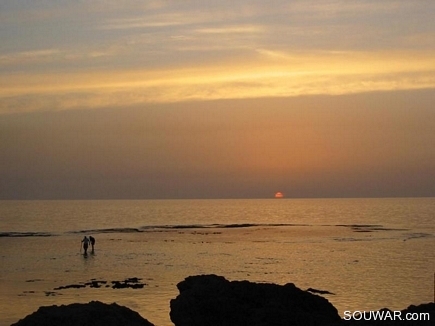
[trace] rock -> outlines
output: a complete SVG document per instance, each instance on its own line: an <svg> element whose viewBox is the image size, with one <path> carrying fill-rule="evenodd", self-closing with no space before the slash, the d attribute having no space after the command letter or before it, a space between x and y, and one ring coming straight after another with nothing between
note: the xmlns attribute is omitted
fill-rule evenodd
<svg viewBox="0 0 435 326"><path fill-rule="evenodd" d="M37 311L27 316L11 326L56 326L60 325L67 326L91 325L98 326L122 326L126 325L137 326L155 326L142 317L136 312L124 306L120 306L115 303L109 305L98 301L93 301L86 304L82 304L76 303L68 305L40 307Z"/></svg>
<svg viewBox="0 0 435 326"><path fill-rule="evenodd" d="M139 282L143 279L134 277L132 278L128 278L122 281L111 281L113 289L126 289L124 288L140 289L142 288L147 284ZM76 284L67 285L54 288L54 290L61 290L74 288L75 289L90 287L91 288L100 288L103 284L106 287L110 287L105 280L100 280L92 279L88 282Z"/></svg>
<svg viewBox="0 0 435 326"><path fill-rule="evenodd" d="M176 298L170 301L170 317L175 326L239 326L243 325L256 326L295 326L299 325L310 326L319 325L323 326L340 324L341 319L336 308L326 299L302 290L291 283L282 286L274 284L262 283L254 283L247 281L228 281L224 277L213 275L189 276L177 285L180 293Z"/></svg>

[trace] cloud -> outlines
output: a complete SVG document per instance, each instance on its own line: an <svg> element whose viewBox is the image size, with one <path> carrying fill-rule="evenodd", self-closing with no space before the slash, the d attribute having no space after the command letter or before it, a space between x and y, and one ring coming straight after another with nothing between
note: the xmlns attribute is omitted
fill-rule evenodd
<svg viewBox="0 0 435 326"><path fill-rule="evenodd" d="M393 12L403 12L410 8L415 8L415 4L395 0L377 1L370 0L364 1L332 0L328 1L305 0L299 1L285 2L281 8L281 10L306 15L316 19L323 17L326 18L330 18L345 15L363 15L372 13L381 14L393 14Z"/></svg>
<svg viewBox="0 0 435 326"><path fill-rule="evenodd" d="M152 17L147 16L141 17L118 19L112 19L97 28L104 30L132 29L156 27L159 28L177 26L181 25L192 24L194 21L181 14L165 14Z"/></svg>
<svg viewBox="0 0 435 326"><path fill-rule="evenodd" d="M431 42L427 40L433 38L429 3L420 3L414 7L407 3L396 1L275 1L271 4L259 1L231 3L227 1L209 3L201 1L154 1L145 3L127 0L114 3L102 1L69 3L66 9L54 2L7 4L5 12L33 18L20 25L21 19L2 21L0 36L6 40L4 50L0 52L0 112L43 109L52 110L128 105L228 98L249 98L322 94L334 95L363 92L434 87L435 53ZM410 20L400 20L407 13Z"/></svg>
<svg viewBox="0 0 435 326"><path fill-rule="evenodd" d="M60 74L56 73L51 74L2 76L0 80L0 112L36 110L40 109L55 110L78 108L95 108L111 106L126 106L147 103L157 103L240 98L279 97L324 94L334 95L365 92L429 88L435 88L435 55L412 53L386 53L328 52L313 54L276 52L268 50L259 50L259 58L243 62L224 62L210 66L172 69L105 71L96 71Z"/></svg>
<svg viewBox="0 0 435 326"><path fill-rule="evenodd" d="M51 60L61 54L61 51L58 49L42 49L40 50L24 51L6 54L0 56L0 65L19 64L34 62L46 61Z"/></svg>
<svg viewBox="0 0 435 326"><path fill-rule="evenodd" d="M96 61L105 58L125 55L129 49L118 44L112 44L108 45L96 44L96 45L76 47L77 48L68 48L44 49L28 51L11 52L0 56L0 67L4 73L15 75L19 72L25 72L30 73L30 71L36 74L49 74L61 70L65 71L72 70L77 70L77 64L83 70L90 66L94 66Z"/></svg>
<svg viewBox="0 0 435 326"><path fill-rule="evenodd" d="M225 26L214 28L206 28L196 29L195 32L203 34L213 34L211 35L218 34L242 34L249 33L247 34L257 33L261 33L265 30L261 26L249 25L238 25L234 26Z"/></svg>

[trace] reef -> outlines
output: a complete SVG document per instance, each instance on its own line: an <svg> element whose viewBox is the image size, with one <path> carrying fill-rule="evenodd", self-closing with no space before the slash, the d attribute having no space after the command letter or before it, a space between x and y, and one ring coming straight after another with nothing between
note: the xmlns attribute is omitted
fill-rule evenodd
<svg viewBox="0 0 435 326"><path fill-rule="evenodd" d="M137 289L143 288L146 284L141 282L141 278L134 277L132 278L128 278L124 280L120 281L115 280L110 282L104 280L100 280L92 279L88 282L67 285L54 288L54 291L74 288L74 289L90 287L93 288L107 287L105 288L111 287L114 289L128 288Z"/></svg>

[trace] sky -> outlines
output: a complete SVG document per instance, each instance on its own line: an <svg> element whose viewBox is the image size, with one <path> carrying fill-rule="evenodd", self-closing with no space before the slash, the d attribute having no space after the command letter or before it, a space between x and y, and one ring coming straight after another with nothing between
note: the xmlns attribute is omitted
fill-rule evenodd
<svg viewBox="0 0 435 326"><path fill-rule="evenodd" d="M435 1L367 0L222 1L121 0L115 1L3 0L0 7L0 199L130 199L203 198L272 198L279 190L286 198L317 197L378 197L435 196Z"/></svg>

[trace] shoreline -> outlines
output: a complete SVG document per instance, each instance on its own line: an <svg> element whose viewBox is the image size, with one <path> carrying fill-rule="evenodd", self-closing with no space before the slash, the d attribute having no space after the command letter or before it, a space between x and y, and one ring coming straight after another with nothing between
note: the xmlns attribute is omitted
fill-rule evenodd
<svg viewBox="0 0 435 326"><path fill-rule="evenodd" d="M354 314L341 317L336 309L324 295L335 295L329 291L314 289L302 290L291 283L280 285L269 283L259 283L247 281L229 281L222 276L212 274L189 276L177 284L179 294L168 302L172 325L186 325L185 320L196 320L191 326L204 324L213 325L229 325L236 320L246 319L251 320L250 325L265 326L272 321L284 324L296 319L303 325L328 325L332 326L347 325L379 325L364 317L357 321L358 316ZM98 301L92 301L87 303L62 305L42 306L36 311L13 323L14 326L33 325L47 317L46 323L51 319L54 325L60 315L64 318L73 305L76 309L74 313L81 312L80 320L86 319L88 314L95 315L97 311L108 309L115 313L124 306L113 303L109 306ZM402 319L407 313L430 318L426 323L420 320L405 324L409 325L435 325L435 302L408 306L400 311L394 311L387 308L379 308L378 313L382 313L385 317L383 325L404 325L396 319L388 319L388 314L393 317L402 314ZM99 287L107 283L118 284L122 283L127 287L135 288L136 285L144 285L139 278L133 278L122 281L95 281L84 286ZM150 320L145 316L140 316L150 323L142 325L163 326ZM76 325L73 317L69 317L70 321L69 325ZM96 320L92 320L94 325L104 325ZM64 290L76 286L64 286ZM138 315L134 309L128 308ZM133 313L132 321L136 318ZM105 318L105 325L108 325Z"/></svg>

